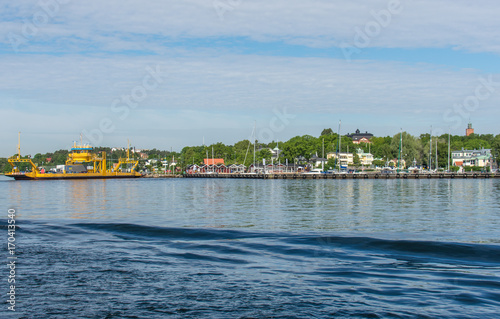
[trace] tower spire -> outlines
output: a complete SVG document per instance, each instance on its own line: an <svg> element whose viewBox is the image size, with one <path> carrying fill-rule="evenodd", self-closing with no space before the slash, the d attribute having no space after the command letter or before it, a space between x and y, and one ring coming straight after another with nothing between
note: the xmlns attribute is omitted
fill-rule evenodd
<svg viewBox="0 0 500 319"><path fill-rule="evenodd" d="M471 136L469 135L474 134L474 127L473 129L472 124L469 118L469 122L466 130L466 136Z"/></svg>

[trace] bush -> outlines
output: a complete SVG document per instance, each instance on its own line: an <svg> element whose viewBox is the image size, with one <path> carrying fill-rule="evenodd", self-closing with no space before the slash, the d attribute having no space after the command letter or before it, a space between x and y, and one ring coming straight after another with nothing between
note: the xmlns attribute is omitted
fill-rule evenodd
<svg viewBox="0 0 500 319"><path fill-rule="evenodd" d="M467 172L474 172L489 171L489 167L470 166L468 167L464 167L464 171Z"/></svg>

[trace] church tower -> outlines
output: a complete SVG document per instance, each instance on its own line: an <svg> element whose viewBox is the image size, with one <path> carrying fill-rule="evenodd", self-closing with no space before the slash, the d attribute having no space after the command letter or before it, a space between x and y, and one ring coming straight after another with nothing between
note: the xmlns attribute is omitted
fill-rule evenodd
<svg viewBox="0 0 500 319"><path fill-rule="evenodd" d="M474 134L474 129L472 128L472 124L470 123L468 123L468 126L466 130L466 136L471 136L469 135Z"/></svg>

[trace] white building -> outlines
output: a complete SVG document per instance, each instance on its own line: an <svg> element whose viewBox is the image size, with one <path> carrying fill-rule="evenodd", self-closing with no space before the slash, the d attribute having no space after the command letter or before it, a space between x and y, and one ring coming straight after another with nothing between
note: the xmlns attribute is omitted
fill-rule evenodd
<svg viewBox="0 0 500 319"><path fill-rule="evenodd" d="M452 151L451 157L452 159L452 165L457 166L476 166L481 167L492 166L493 162L493 157L491 153L491 149L486 149L482 148L481 150L466 150L464 149L456 151Z"/></svg>
<svg viewBox="0 0 500 319"><path fill-rule="evenodd" d="M327 159L319 157L318 158L317 154L316 154L312 156L309 161L313 166L314 167L322 167L327 161Z"/></svg>
<svg viewBox="0 0 500 319"><path fill-rule="evenodd" d="M346 166L354 164L353 158L353 154L351 153L341 152L340 155L340 162L341 166ZM335 158L336 160L338 155L336 152L332 152L327 154L327 159Z"/></svg>
<svg viewBox="0 0 500 319"><path fill-rule="evenodd" d="M391 167L403 169L407 168L406 167L406 161L403 159L393 159L388 161L388 166Z"/></svg>

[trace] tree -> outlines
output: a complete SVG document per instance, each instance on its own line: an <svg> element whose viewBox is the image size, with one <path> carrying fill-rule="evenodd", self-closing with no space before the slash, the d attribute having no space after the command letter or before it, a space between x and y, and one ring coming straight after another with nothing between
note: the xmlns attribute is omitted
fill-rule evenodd
<svg viewBox="0 0 500 319"><path fill-rule="evenodd" d="M8 162L6 158L0 158L0 172L5 173L7 173L11 171L12 169L12 167Z"/></svg>
<svg viewBox="0 0 500 319"><path fill-rule="evenodd" d="M375 159L376 158L381 158L385 160L386 161L390 159L394 158L395 154L394 155L390 146L392 139L392 137L388 136L386 137L373 137L371 140L372 143L370 149L371 147L371 152Z"/></svg>
<svg viewBox="0 0 500 319"><path fill-rule="evenodd" d="M381 160L375 160L372 162L372 166L373 165L377 167L384 167L385 165L385 161Z"/></svg>
<svg viewBox="0 0 500 319"><path fill-rule="evenodd" d="M282 156L290 162L294 162L294 159L300 156L302 156L308 160L317 152L318 148L321 149L321 142L318 141L320 140L309 135L305 135L303 136L297 136L284 143L282 147Z"/></svg>
<svg viewBox="0 0 500 319"><path fill-rule="evenodd" d="M390 147L391 147L391 152L394 157L399 159L400 150L400 146L402 146L401 151L401 159L404 159L407 164L412 163L414 159L419 163L422 159L422 145L420 140L411 135L406 132L402 132L402 144L401 141L401 133L396 134L392 139Z"/></svg>
<svg viewBox="0 0 500 319"><path fill-rule="evenodd" d="M266 148L265 149L261 149L261 150L257 152L257 161L261 163L264 158L266 161L266 162L270 162L271 160L272 154L270 150Z"/></svg>
<svg viewBox="0 0 500 319"><path fill-rule="evenodd" d="M330 128L326 129L323 129L322 133L321 131L321 136L333 135L334 134L332 129Z"/></svg>
<svg viewBox="0 0 500 319"><path fill-rule="evenodd" d="M248 158L253 156L253 144L248 140L243 140L234 144L232 148L232 153L231 153L234 158L234 163L237 163L247 165L249 164ZM245 157L246 155L247 159L246 163L244 163ZM247 149L248 151L248 156L247 153Z"/></svg>
<svg viewBox="0 0 500 319"><path fill-rule="evenodd" d="M466 144L463 146L467 149L472 149L470 150L476 149L478 150L482 148L490 148L490 144L486 141L476 137L475 138L471 138L466 140L464 144Z"/></svg>
<svg viewBox="0 0 500 319"><path fill-rule="evenodd" d="M353 154L353 163L355 167L359 167L361 164L361 162L359 156L355 151Z"/></svg>
<svg viewBox="0 0 500 319"><path fill-rule="evenodd" d="M335 169L337 165L337 159L335 157L331 157L325 164L325 168L330 169Z"/></svg>

